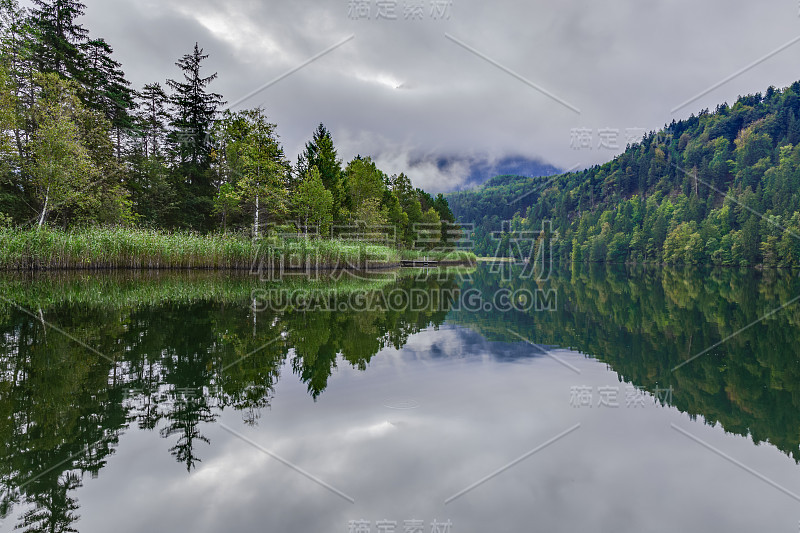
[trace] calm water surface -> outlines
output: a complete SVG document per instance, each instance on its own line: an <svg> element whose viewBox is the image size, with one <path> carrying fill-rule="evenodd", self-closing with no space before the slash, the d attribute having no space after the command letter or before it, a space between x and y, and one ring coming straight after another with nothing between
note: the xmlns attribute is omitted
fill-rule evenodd
<svg viewBox="0 0 800 533"><path fill-rule="evenodd" d="M395 277L263 283L254 278L204 274L56 275L0 278L0 476L3 486L1 531L168 532L276 531L284 532L689 531L798 531L800 503L800 303L780 307L800 295L800 282L793 273L593 267L560 272L542 282L482 266L472 271L401 272Z"/></svg>

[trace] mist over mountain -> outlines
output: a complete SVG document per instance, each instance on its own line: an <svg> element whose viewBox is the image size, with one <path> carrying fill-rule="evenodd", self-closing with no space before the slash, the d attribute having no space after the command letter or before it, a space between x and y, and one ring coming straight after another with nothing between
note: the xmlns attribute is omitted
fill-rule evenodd
<svg viewBox="0 0 800 533"><path fill-rule="evenodd" d="M504 175L512 175L526 177L552 176L564 171L540 159L521 155L512 155L496 158L485 156L443 155L427 155L425 156L410 156L405 163L406 172L415 183L419 183L427 190L434 192L449 192L474 188L484 184L494 177Z"/></svg>

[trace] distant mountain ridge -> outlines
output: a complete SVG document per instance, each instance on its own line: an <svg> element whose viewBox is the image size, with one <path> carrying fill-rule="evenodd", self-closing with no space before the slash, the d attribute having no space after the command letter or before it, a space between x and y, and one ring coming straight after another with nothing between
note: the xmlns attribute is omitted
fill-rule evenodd
<svg viewBox="0 0 800 533"><path fill-rule="evenodd" d="M412 158L409 162L409 172L413 172L414 167L427 164L434 164L438 170L446 174L458 173L462 179L457 190L464 190L483 185L498 176L507 176L511 175L525 177L550 176L561 173L563 170L539 159L520 155L506 156L495 160L487 157L455 156L440 155L428 157Z"/></svg>

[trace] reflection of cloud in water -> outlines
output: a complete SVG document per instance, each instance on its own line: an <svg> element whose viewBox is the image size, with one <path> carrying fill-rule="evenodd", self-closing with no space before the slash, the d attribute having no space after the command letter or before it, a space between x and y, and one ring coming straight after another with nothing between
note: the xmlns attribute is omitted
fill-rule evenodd
<svg viewBox="0 0 800 533"><path fill-rule="evenodd" d="M748 439L725 434L721 428L708 427L669 407L624 408L624 391L620 409L571 407L570 386L625 386L603 364L565 350L558 353L583 370L580 377L549 358L536 356L525 343L485 342L476 334L456 327L414 334L405 349L386 349L373 358L366 373L341 364L320 401L311 402L303 384L291 379L280 382L271 411L261 419L259 427L241 429L248 437L355 498L355 504L349 504L290 469L212 425L207 428L212 444L195 472L187 475L163 450L163 444L153 433L130 431L102 475L79 491L82 508L81 533L107 530L110 522L120 533L157 529L203 533L221 531L346 531L348 520L403 520L416 518L425 520L427 530L432 519L452 520L455 532L508 531L733 531L776 530L795 521L795 502L670 429L673 422L793 491L797 485L795 464L770 446L753 446ZM443 500L579 422L580 429L528 458L445 507ZM392 410L385 407L387 397L418 401L418 409ZM221 421L240 428L239 414L225 410ZM149 512L122 515L132 504ZM435 344L440 354L430 355Z"/></svg>
<svg viewBox="0 0 800 533"><path fill-rule="evenodd" d="M410 337L402 349L393 353L391 349L382 352L379 357L374 358L371 364L379 364L379 360L385 358L398 357L405 361L435 361L443 359L473 359L482 360L486 358L499 361L513 361L517 360L543 357L543 353L527 343L512 338L509 342L489 341L481 334L463 327L446 325L435 329L428 329ZM541 345L542 350L552 349L552 347Z"/></svg>
<svg viewBox="0 0 800 533"><path fill-rule="evenodd" d="M378 438L386 436L396 429L395 425L388 421L384 421L365 426L357 427L352 428L344 432L343 439L349 442L358 442L366 440Z"/></svg>

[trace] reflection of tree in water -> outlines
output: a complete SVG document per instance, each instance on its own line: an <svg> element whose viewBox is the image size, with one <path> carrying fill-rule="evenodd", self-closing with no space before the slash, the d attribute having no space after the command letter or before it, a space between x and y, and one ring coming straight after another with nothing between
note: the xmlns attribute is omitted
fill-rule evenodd
<svg viewBox="0 0 800 533"><path fill-rule="evenodd" d="M86 353L86 349L24 313L9 311L0 322L0 374L3 378L0 408L5 415L0 422L0 435L3 447L0 463L0 482L4 485L2 505L3 515L11 514L14 505L31 506L22 515L17 527L26 531L75 531L70 526L77 518L77 501L68 494L81 485L83 473L97 474L116 445L120 432L125 426L125 415L121 406L122 396L108 381L113 374L111 360ZM101 325L106 317L101 312L78 308L67 311L58 309L42 315L73 330L80 324L80 336L113 358L118 352L114 338L119 332L118 323Z"/></svg>
<svg viewBox="0 0 800 533"><path fill-rule="evenodd" d="M119 296L124 305L93 301L95 293L120 291L101 278L97 288L89 282L64 285L67 303L60 303L56 284L45 287L49 305L42 308L40 321L10 306L0 306L0 480L4 488L0 510L7 517L16 505L22 508L17 527L26 531L71 531L77 516L78 501L72 497L84 474L97 475L116 445L120 433L132 422L142 429L155 429L172 444L168 451L190 471L200 460L197 443L209 443L202 426L213 423L221 410L229 407L241 413L245 423L256 424L261 410L268 407L282 368L291 352L290 366L315 399L324 391L340 357L356 368L365 369L374 355L385 346L401 347L412 333L444 321L447 310L389 310L380 306L364 311L254 312L248 299L193 300L134 306L128 293ZM404 279L385 288L455 288L454 276L445 280L427 282ZM158 301L158 283L148 290L139 287L134 294ZM95 350L90 350L45 325L53 323ZM250 294L226 283L231 294ZM89 294L88 303L80 303L83 293ZM36 294L36 284L25 292Z"/></svg>
<svg viewBox="0 0 800 533"><path fill-rule="evenodd" d="M175 406L170 413L165 426L159 431L162 437L167 438L177 435L177 443L168 451L180 462L186 464L187 471L191 470L199 460L194 451L194 446L199 441L210 445L210 440L199 432L200 423L212 423L216 418L207 405L203 396L194 398L182 399L175 402Z"/></svg>
<svg viewBox="0 0 800 533"><path fill-rule="evenodd" d="M48 288L49 305L42 305L41 318L57 325L106 356L100 356L12 307L0 305L0 477L3 489L0 511L7 517L16 505L22 508L17 526L26 531L70 531L77 517L77 502L72 496L86 473L97 475L116 446L119 435L131 422L143 429L157 429L170 443L170 453L189 470L200 460L197 444L210 441L202 432L227 407L240 412L245 423L256 424L260 411L268 407L284 363L302 381L314 399L323 393L339 360L363 370L383 347L401 348L415 332L444 323L448 309L388 309L379 305L361 311L252 312L249 287L241 288L229 280L222 282L228 294L245 296L173 300L186 292L196 293L191 286L165 284L171 297L159 299L162 281L120 295L120 304L96 302L63 304L101 291L87 282L63 287L68 297L59 299L56 285ZM759 442L769 441L799 461L800 429L800 307L790 307L745 331L672 374L672 367L728 336L800 293L800 280L776 273L602 268L578 268L553 276L544 287L559 292L556 312L500 313L453 311L448 319L469 326L491 340L509 341L508 328L537 343L571 347L607 362L627 380L649 390L673 386L672 403L679 409ZM477 287L487 295L500 288L534 288L533 281L503 280L480 267L462 289ZM458 287L456 275L441 279L403 278L380 291L421 289L431 292ZM103 281L102 290L113 293L122 290ZM37 294L36 283L24 292ZM148 304L135 304L144 294Z"/></svg>
<svg viewBox="0 0 800 533"><path fill-rule="evenodd" d="M476 330L491 340L508 341L508 328L534 343L572 348L607 363L626 380L651 392L672 387L672 406L693 416L702 416L709 425L719 423L729 432L751 437L755 443L768 441L800 462L800 304L792 305L758 323L759 318L800 294L800 279L788 272L725 269L705 270L629 267L596 265L587 267L579 266L551 277L544 288L558 290L558 304L555 312L454 313L450 320ZM515 279L507 283L479 268L471 285L489 296L501 287L536 289L534 281ZM728 340L672 373L674 367L724 339Z"/></svg>
<svg viewBox="0 0 800 533"><path fill-rule="evenodd" d="M15 525L15 529L20 529L27 533L45 532L49 533L78 532L71 525L80 518L75 512L79 507L76 499L70 497L69 492L78 489L82 484L80 475L74 472L66 472L58 477L54 483L49 483L39 491L35 491L29 501L34 507L24 512L20 518L19 523Z"/></svg>
<svg viewBox="0 0 800 533"><path fill-rule="evenodd" d="M375 296L366 309L329 312L302 312L290 313L283 317L288 331L288 343L295 351L291 362L293 372L307 385L308 391L315 400L324 391L340 356L354 368L364 371L374 355L386 347L401 348L409 336L431 325L438 326L444 322L449 310L432 305L422 309L409 308L397 310L386 304L387 299ZM432 294L445 290L455 290L458 286L458 276L453 274L438 279L437 275L421 281L412 277L402 278L395 284L387 288L383 293L400 290L408 293L413 289L420 289ZM327 308L339 310L339 301L332 297Z"/></svg>

